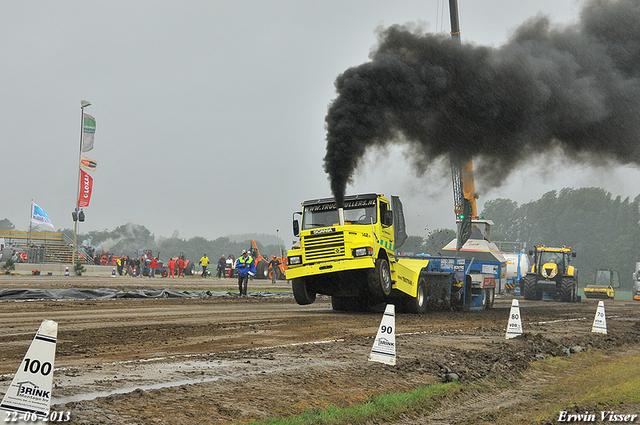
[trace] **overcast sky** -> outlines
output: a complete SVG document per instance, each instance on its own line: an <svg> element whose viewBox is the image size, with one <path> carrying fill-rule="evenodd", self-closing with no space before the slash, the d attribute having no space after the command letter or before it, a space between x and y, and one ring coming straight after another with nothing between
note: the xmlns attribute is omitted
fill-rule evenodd
<svg viewBox="0 0 640 425"><path fill-rule="evenodd" d="M9 218L19 230L28 230L31 198L46 212L57 229L74 227L70 214L75 205L80 134L80 99L93 103L85 110L96 118L95 148L84 155L98 162L92 198L79 232L110 229L129 222L146 226L156 236L204 237L211 240L228 234L252 232L275 234L277 228L286 243L292 240L291 217L305 199L332 196L322 164L326 146L324 121L329 103L335 98L334 80L343 70L366 62L376 42L376 27L416 22L431 32L450 32L447 0L414 0L176 1L82 1L2 1L0 20L0 135L3 190L0 196L0 219ZM346 193L378 192L402 197L409 234L422 236L440 227L454 228L450 173L443 167L435 167L421 178L415 176L400 149L370 153ZM595 169L564 165L562 159L547 158L517 170L504 187L481 192L479 210L487 200L503 197L522 203L539 198L544 192L565 187L601 186L617 195L636 197L640 193L638 169L613 167ZM541 12L558 24L575 23L582 3L574 0L540 0L526 3L507 0L458 0L462 41L499 47L519 24Z"/></svg>

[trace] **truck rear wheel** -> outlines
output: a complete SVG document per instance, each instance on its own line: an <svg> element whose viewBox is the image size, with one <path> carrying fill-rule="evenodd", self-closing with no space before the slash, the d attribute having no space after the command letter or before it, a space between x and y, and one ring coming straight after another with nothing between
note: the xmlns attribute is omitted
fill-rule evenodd
<svg viewBox="0 0 640 425"><path fill-rule="evenodd" d="M523 293L525 300L542 300L542 293L538 293L536 289L537 280L536 275L526 275L523 279Z"/></svg>
<svg viewBox="0 0 640 425"><path fill-rule="evenodd" d="M560 297L563 302L575 302L576 298L576 291L573 277L563 277L561 282L560 293Z"/></svg>
<svg viewBox="0 0 640 425"><path fill-rule="evenodd" d="M418 282L417 293L415 298L405 299L405 307L406 311L416 314L422 314L426 313L427 309L426 290L426 280L422 277L420 277Z"/></svg>
<svg viewBox="0 0 640 425"><path fill-rule="evenodd" d="M391 274L389 264L387 260L383 258L381 258L377 260L376 259L375 270L371 271L368 278L370 292L376 297L386 297L390 295L392 286Z"/></svg>
<svg viewBox="0 0 640 425"><path fill-rule="evenodd" d="M292 281L292 288L295 300L300 305L306 305L311 304L315 301L316 297L316 293L309 290L308 285L304 278L294 278Z"/></svg>

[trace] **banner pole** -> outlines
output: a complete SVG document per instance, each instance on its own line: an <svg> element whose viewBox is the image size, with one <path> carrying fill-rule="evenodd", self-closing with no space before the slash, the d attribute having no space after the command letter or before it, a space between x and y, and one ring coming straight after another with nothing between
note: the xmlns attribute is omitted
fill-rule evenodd
<svg viewBox="0 0 640 425"><path fill-rule="evenodd" d="M74 222L74 234L72 254L72 265L76 266L75 265L76 260L77 256L76 252L77 246L77 239L78 217L78 206L80 187L80 180L81 176L80 171L80 164L82 152L83 143L84 125L84 107L92 105L86 101L81 101L81 111L80 140L78 162L77 185L77 192L76 194L74 210L76 214L76 218Z"/></svg>

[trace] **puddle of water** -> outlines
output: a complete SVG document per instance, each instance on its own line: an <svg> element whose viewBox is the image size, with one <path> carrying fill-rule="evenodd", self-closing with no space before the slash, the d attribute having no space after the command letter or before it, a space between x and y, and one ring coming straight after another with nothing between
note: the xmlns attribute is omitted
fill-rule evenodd
<svg viewBox="0 0 640 425"><path fill-rule="evenodd" d="M220 379L220 377L213 377L211 378L203 378L177 381L150 385L146 385L120 389L109 391L80 394L58 398L53 398L51 403L52 405L68 403L68 402L87 401L93 400L97 398L110 396L116 394L125 394L130 393L139 389L146 391L149 390L176 387L183 385L204 383L207 382L216 381Z"/></svg>

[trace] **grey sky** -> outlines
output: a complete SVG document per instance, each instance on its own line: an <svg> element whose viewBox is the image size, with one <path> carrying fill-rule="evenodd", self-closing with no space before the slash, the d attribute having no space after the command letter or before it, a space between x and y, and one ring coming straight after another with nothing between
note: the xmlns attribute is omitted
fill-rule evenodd
<svg viewBox="0 0 640 425"><path fill-rule="evenodd" d="M376 41L375 27L418 22L432 32L449 32L448 3L441 0L351 1L91 1L2 1L0 72L0 126L3 190L0 200L0 219L7 217L20 230L28 230L31 198L45 210L57 228L70 228L76 193L81 98L93 103L86 111L97 119L95 149L84 154L97 162L92 200L79 231L112 229L128 222L144 225L157 236L171 236L176 229L181 237L203 236L209 240L237 232L280 233L287 244L291 239L291 215L305 199L330 196L329 183L322 167L326 144L324 122L328 104L335 98L334 80L342 71L365 62ZM428 230L454 226L450 176L446 168L437 166L419 179L412 172L400 148L386 152L370 152L347 193L374 192L398 195L403 199L409 234L425 236ZM480 210L484 201L501 196L525 203L550 190L566 187L601 186L617 195L634 197L640 193L638 169L607 167L597 169L563 165L562 160L546 158L515 172L506 186L486 192L480 187ZM554 23L572 23L577 19L581 3L573 0L542 0L534 2L458 0L463 42L500 46L516 26L540 12L549 15Z"/></svg>

